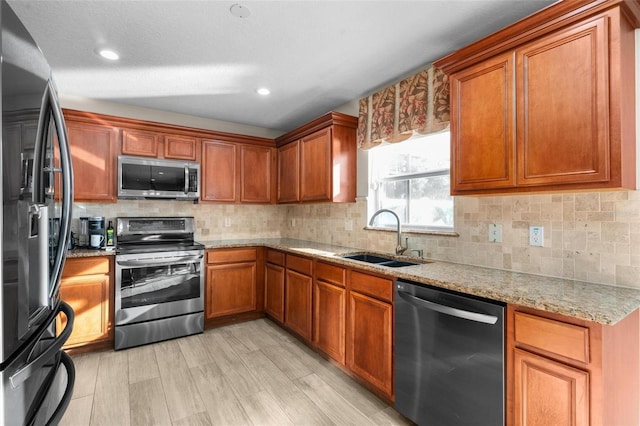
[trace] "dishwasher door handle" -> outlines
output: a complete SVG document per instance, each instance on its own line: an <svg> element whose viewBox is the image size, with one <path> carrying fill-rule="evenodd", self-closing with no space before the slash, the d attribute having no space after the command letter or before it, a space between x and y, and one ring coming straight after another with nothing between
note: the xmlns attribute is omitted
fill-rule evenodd
<svg viewBox="0 0 640 426"><path fill-rule="evenodd" d="M403 299L412 305L424 308L448 315L481 323L494 324L498 321L498 317L496 316L472 312L435 303L412 295L403 291L397 290L398 295Z"/></svg>

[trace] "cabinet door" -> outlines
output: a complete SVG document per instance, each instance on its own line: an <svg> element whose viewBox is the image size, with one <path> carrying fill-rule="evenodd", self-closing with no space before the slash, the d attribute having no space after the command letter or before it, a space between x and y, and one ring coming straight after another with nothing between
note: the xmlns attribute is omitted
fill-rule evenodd
<svg viewBox="0 0 640 426"><path fill-rule="evenodd" d="M304 138L300 142L300 201L314 201L331 200L331 180L332 174L331 161L332 157L331 152L331 129L329 128L317 132Z"/></svg>
<svg viewBox="0 0 640 426"><path fill-rule="evenodd" d="M209 140L203 140L202 177L202 182L201 199L205 201L236 202L236 146L235 144Z"/></svg>
<svg viewBox="0 0 640 426"><path fill-rule="evenodd" d="M111 325L109 317L110 307L110 281L108 275L81 275L61 279L60 297L71 306L75 313L74 329L65 345L65 349L99 342L110 338ZM57 320L57 330L62 330L67 320L61 314Z"/></svg>
<svg viewBox="0 0 640 426"><path fill-rule="evenodd" d="M207 266L206 287L206 319L246 312L254 311L257 309L256 298L256 262L247 262L243 263L238 263Z"/></svg>
<svg viewBox="0 0 640 426"><path fill-rule="evenodd" d="M342 364L345 364L345 336L346 326L345 321L346 289L318 280L314 286L314 299L313 320L314 328L313 343L322 351L335 360Z"/></svg>
<svg viewBox="0 0 640 426"><path fill-rule="evenodd" d="M517 95L518 163L517 185L544 185L568 183L605 182L609 179L609 153L608 53L606 17L602 17L580 25L576 25L542 38L517 51Z"/></svg>
<svg viewBox="0 0 640 426"><path fill-rule="evenodd" d="M305 339L310 341L312 336L312 278L291 270L286 270L285 299L285 325L297 333Z"/></svg>
<svg viewBox="0 0 640 426"><path fill-rule="evenodd" d="M158 154L158 145L160 137L157 133L138 130L134 130L122 129L122 146L121 150L123 155L143 156L156 158Z"/></svg>
<svg viewBox="0 0 640 426"><path fill-rule="evenodd" d="M283 146L278 149L278 173L277 184L278 188L277 195L277 202L282 203L300 201L299 182L300 158L299 141L297 141Z"/></svg>
<svg viewBox="0 0 640 426"><path fill-rule="evenodd" d="M391 399L393 394L392 369L392 305L359 293L351 291L349 295L349 310L347 340L347 367L353 372L383 392Z"/></svg>
<svg viewBox="0 0 640 426"><path fill-rule="evenodd" d="M101 201L116 202L116 183L115 176L117 139L118 135L115 128L107 126L88 124L69 119L66 121L74 174L74 201Z"/></svg>
<svg viewBox="0 0 640 426"><path fill-rule="evenodd" d="M513 54L509 53L489 60L454 74L450 77L451 89L451 136L452 146L451 179L452 193L465 193L463 191L514 187L515 183L514 132L514 86L513 73L514 65Z"/></svg>
<svg viewBox="0 0 640 426"><path fill-rule="evenodd" d="M515 349L514 358L515 404L515 425L586 425L590 424L589 415L589 373L525 351Z"/></svg>
<svg viewBox="0 0 640 426"><path fill-rule="evenodd" d="M282 324L284 321L284 302L285 280L285 269L281 266L268 263L265 266L265 311Z"/></svg>
<svg viewBox="0 0 640 426"><path fill-rule="evenodd" d="M270 203L272 200L273 188L273 152L271 148L255 146L241 145L240 150L240 201L247 203Z"/></svg>
<svg viewBox="0 0 640 426"><path fill-rule="evenodd" d="M179 159L195 161L197 157L197 141L195 137L172 135L167 135L164 139L164 157L170 159Z"/></svg>

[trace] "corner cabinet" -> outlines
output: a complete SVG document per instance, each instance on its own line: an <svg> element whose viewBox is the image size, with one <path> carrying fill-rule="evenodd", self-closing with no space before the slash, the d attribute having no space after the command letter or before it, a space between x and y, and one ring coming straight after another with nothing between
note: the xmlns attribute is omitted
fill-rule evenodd
<svg viewBox="0 0 640 426"><path fill-rule="evenodd" d="M603 1L570 5L560 2L511 26L435 62L450 78L452 158L452 193L456 195L533 191L618 188L635 189L635 72L633 59L635 54L634 29L640 25L640 4L636 1Z"/></svg>
<svg viewBox="0 0 640 426"><path fill-rule="evenodd" d="M75 313L75 320L73 330L63 349L69 349L76 352L113 347L113 290L112 286L113 256L97 256L93 257L68 259L63 270L60 288L61 299L68 303L73 309ZM62 330L67 319L60 315L57 320L56 329Z"/></svg>
<svg viewBox="0 0 640 426"><path fill-rule="evenodd" d="M234 249L216 249L208 250L206 254L205 301L205 319L210 326L211 320L251 313L257 315L246 318L259 317L262 310L262 273L258 274L259 265L261 269L262 250L255 248L236 248Z"/></svg>
<svg viewBox="0 0 640 426"><path fill-rule="evenodd" d="M624 425L639 424L638 400L640 389L640 368L638 362L638 351L640 336L640 315L637 311L616 324L609 326L515 306L509 304L507 314L507 424L524 425L552 424L557 425Z"/></svg>
<svg viewBox="0 0 640 426"><path fill-rule="evenodd" d="M266 145L254 144L243 144L232 141L203 139L202 144L202 178L201 201L232 203L267 204L275 202L275 147L269 146L273 141L261 140Z"/></svg>
<svg viewBox="0 0 640 426"><path fill-rule="evenodd" d="M356 194L356 136L357 118L339 113L329 113L276 139L278 148L277 183L277 203L310 202L330 201L335 202L354 202Z"/></svg>
<svg viewBox="0 0 640 426"><path fill-rule="evenodd" d="M307 342L312 341L312 322L313 260L298 256L286 254L284 313L284 325L288 328L296 333Z"/></svg>

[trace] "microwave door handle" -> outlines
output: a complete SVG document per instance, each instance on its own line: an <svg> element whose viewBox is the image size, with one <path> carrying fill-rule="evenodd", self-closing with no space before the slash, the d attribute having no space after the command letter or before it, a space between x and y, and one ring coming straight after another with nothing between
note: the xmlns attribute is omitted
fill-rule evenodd
<svg viewBox="0 0 640 426"><path fill-rule="evenodd" d="M184 186L184 193L185 195L188 194L189 186L189 169L187 165L185 165L184 168L185 183Z"/></svg>

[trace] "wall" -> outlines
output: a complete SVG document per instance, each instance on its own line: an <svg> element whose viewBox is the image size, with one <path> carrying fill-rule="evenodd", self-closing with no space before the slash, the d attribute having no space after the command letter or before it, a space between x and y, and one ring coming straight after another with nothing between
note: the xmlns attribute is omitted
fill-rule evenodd
<svg viewBox="0 0 640 426"><path fill-rule="evenodd" d="M423 249L426 258L607 284L640 288L640 192L634 191L599 192L488 197L455 197L455 229L459 237L407 233L410 249ZM393 253L396 245L396 232L365 230L367 219L366 198L358 198L357 203L336 205L324 204L288 207L286 226L282 236ZM532 247L528 245L528 229L530 225L544 226L544 247ZM488 242L488 226L491 222L502 225L503 243ZM354 230L345 230L345 221L351 221Z"/></svg>
<svg viewBox="0 0 640 426"><path fill-rule="evenodd" d="M100 100L61 95L60 101L63 108L72 109L121 117L144 120L208 130L240 134L259 137L263 137L273 139L285 132L275 129L270 129L254 126L181 114Z"/></svg>
<svg viewBox="0 0 640 426"><path fill-rule="evenodd" d="M106 218L105 227L111 219L115 228L115 218L129 216L194 216L196 225L196 240L203 241L217 239L276 238L281 237L281 231L285 226L286 212L287 206L271 205L262 206L248 205L241 205L195 204L183 201L157 200L121 200L114 204L84 203L75 203L72 224L72 232L78 232L78 218L84 216L102 216ZM229 220L229 226L225 226L225 219Z"/></svg>

